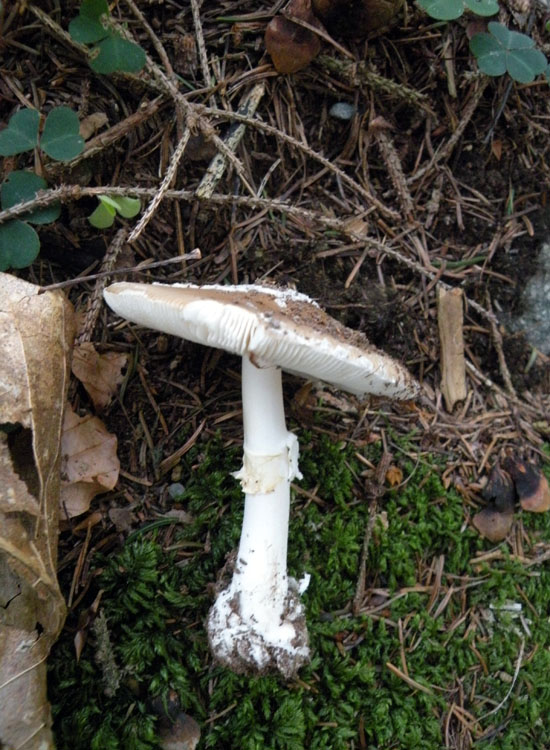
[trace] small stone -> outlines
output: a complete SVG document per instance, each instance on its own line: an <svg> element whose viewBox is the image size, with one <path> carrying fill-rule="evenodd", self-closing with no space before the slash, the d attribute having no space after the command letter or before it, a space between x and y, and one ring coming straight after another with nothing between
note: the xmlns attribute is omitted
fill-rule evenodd
<svg viewBox="0 0 550 750"><path fill-rule="evenodd" d="M331 107L329 111L329 115L334 118L346 121L351 119L357 112L357 108L353 105L349 103L345 102L335 102Z"/></svg>
<svg viewBox="0 0 550 750"><path fill-rule="evenodd" d="M185 490L184 486L181 483L177 482L172 484L168 486L168 493L172 499L176 499L180 498L183 494Z"/></svg>

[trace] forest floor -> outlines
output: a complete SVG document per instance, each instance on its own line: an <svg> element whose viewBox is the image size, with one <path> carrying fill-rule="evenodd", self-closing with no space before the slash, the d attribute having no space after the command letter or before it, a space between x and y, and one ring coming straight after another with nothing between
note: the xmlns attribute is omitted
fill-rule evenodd
<svg viewBox="0 0 550 750"><path fill-rule="evenodd" d="M264 49L264 29L283 2L141 0L112 3L111 19L148 53L146 68L138 74L97 75L66 31L80 4L18 0L3 9L0 123L20 107L69 106L92 127L82 156L60 167L35 154L4 159L3 178L15 167L37 169L63 198L61 218L40 230L41 256L19 275L44 287L74 280L66 292L79 313L77 343L129 356L122 388L98 415L117 440L121 471L116 490L97 496L82 514L61 523L58 573L70 608L65 629L51 656L50 690L58 748L158 748L159 697L172 699L201 726L200 748L501 748L550 748L550 618L550 521L548 515L516 512L511 530L500 544L482 539L472 524L490 468L508 455L534 463L550 474L550 359L504 323L521 309L523 289L536 270L539 250L550 229L550 90L543 76L525 85L480 74L467 44L473 17L442 24L410 4L391 28L373 38L324 40L321 53L306 69L288 76L277 73ZM284 379L289 427L300 436L302 479L295 487L288 558L291 575L312 574L305 597L313 662L288 684L275 676L236 676L211 662L204 625L217 576L238 540L242 509L240 488L230 473L239 468L242 439L238 363L235 358L119 321L101 301L102 290L112 279L144 282L275 283L310 295L330 314L406 365L424 389L418 403L363 402L321 384L308 387L293 375ZM467 396L449 411L441 391L438 292L449 287L463 290ZM88 223L99 193L117 193L142 199L142 214L99 231ZM500 20L531 35L545 51L547 12L541 4L522 16L520 2L503 6ZM243 137L218 181L203 182L217 148L240 124ZM87 392L75 380L68 393L75 413L96 413ZM333 116L336 103L350 104L344 119ZM199 247L200 259L172 260ZM114 276L78 280L104 271Z"/></svg>

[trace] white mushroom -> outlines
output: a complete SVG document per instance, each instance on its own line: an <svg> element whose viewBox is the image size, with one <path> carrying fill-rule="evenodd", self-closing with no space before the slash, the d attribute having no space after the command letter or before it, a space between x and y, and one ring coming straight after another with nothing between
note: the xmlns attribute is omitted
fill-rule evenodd
<svg viewBox="0 0 550 750"><path fill-rule="evenodd" d="M105 300L114 311L133 322L242 356L242 385L244 440L243 466L237 474L245 493L244 521L233 577L229 587L220 593L209 614L208 629L211 648L217 660L238 672L267 672L275 667L289 678L309 659L308 637L298 583L287 576L286 561L291 480L300 476L298 468L298 445L296 437L286 430L282 391L281 370L324 381L358 395L373 394L402 399L414 398L419 387L403 366L368 344L364 336L341 325L320 309L310 298L294 291L254 285L229 286L178 284L174 285L117 283L104 290Z"/></svg>

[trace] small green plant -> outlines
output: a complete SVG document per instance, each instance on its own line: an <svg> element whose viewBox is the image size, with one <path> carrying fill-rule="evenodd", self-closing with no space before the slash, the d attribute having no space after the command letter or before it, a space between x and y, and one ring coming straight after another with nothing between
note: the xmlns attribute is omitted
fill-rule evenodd
<svg viewBox="0 0 550 750"><path fill-rule="evenodd" d="M91 225L99 229L109 228L113 224L117 213L124 218L133 218L139 213L141 206L140 200L126 197L113 197L106 195L98 195L99 204L92 214L88 218Z"/></svg>
<svg viewBox="0 0 550 750"><path fill-rule="evenodd" d="M548 65L545 55L540 50L536 49L534 39L524 34L509 30L503 24L491 21L488 25L488 33L479 33L473 36L470 42L470 49L477 59L478 65L480 70L490 76L500 76L506 72L515 80L521 83L529 83L546 70Z"/></svg>
<svg viewBox="0 0 550 750"><path fill-rule="evenodd" d="M550 84L550 66L544 54L536 48L534 40L527 35L510 30L502 24L494 21L488 23L488 32L475 34L470 41L470 50L477 60L479 68L483 73L492 76L499 76L508 73L512 79L520 83L531 83L537 75L543 73ZM430 17L440 21L455 20L461 16L468 9L479 16L488 17L496 14L499 9L498 0L418 0L420 7L427 12Z"/></svg>
<svg viewBox="0 0 550 750"><path fill-rule="evenodd" d="M40 249L40 241L38 235L30 224L38 225L51 223L59 217L61 209L59 203L43 208L34 210L24 215L24 219L13 219L0 226L0 271L4 271L10 268L23 268L31 264L37 256ZM16 204L34 199L38 191L47 187L45 180L32 172L26 171L12 171L0 188L0 202L3 210L10 208Z"/></svg>
<svg viewBox="0 0 550 750"><path fill-rule="evenodd" d="M0 156L11 156L26 152L38 146L51 158L58 161L68 161L79 155L84 150L84 140L79 133L80 124L77 115L70 108L62 106L52 109L46 118L40 140L39 132L40 115L38 111L30 109L20 110L11 117L7 127L0 134Z"/></svg>
<svg viewBox="0 0 550 750"><path fill-rule="evenodd" d="M46 118L41 135L39 134L40 116L38 111L30 109L20 110L11 117L7 126L0 134L0 156L14 156L31 150L38 147L50 158L59 161L68 161L79 155L84 149L84 141L79 132L79 121L77 115L71 109L62 106L52 109ZM23 268L31 264L37 256L40 249L40 241L38 235L30 224L40 225L54 222L60 216L60 204L55 204L47 207L33 210L19 219L12 219L0 225L0 270L4 271L10 268ZM45 180L31 171L16 171L11 172L0 188L0 201L2 210L8 209L19 203L34 200L38 191L47 187Z"/></svg>
<svg viewBox="0 0 550 750"><path fill-rule="evenodd" d="M109 74L115 72L137 73L145 66L146 58L144 50L138 45L125 39L108 25L109 11L107 0L83 0L77 17L72 20L69 25L69 32L74 41L88 45L93 45L90 52L89 65L94 72L102 74Z"/></svg>
<svg viewBox="0 0 550 750"><path fill-rule="evenodd" d="M419 0L420 7L427 12L429 16L437 20L441 20L445 21L458 19L468 9L477 15L485 17L495 15L499 9L497 0Z"/></svg>

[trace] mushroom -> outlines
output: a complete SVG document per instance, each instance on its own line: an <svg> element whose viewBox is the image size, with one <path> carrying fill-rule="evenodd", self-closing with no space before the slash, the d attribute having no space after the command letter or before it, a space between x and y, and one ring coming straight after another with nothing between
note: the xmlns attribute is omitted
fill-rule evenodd
<svg viewBox="0 0 550 750"><path fill-rule="evenodd" d="M242 531L231 584L217 596L208 616L208 631L211 650L218 661L238 672L265 672L277 669L288 679L310 658L303 606L298 596L306 586L287 576L286 561L291 480L299 476L297 437L286 430L282 391L281 370L332 384L357 395L373 394L411 400L418 393L418 385L403 366L369 344L364 336L331 319L312 299L295 291L255 285L230 286L179 284L174 285L117 283L104 290L105 300L115 312L134 322L195 342L226 350L242 357L242 394L244 437L243 467L236 473L246 496Z"/></svg>
<svg viewBox="0 0 550 750"><path fill-rule="evenodd" d="M550 490L548 481L538 466L530 462L514 457L509 456L505 459L504 464L506 469L512 477L521 506L524 510L532 512L544 512L550 509Z"/></svg>
<svg viewBox="0 0 550 750"><path fill-rule="evenodd" d="M509 473L496 462L490 473L485 487L482 492L483 498L488 502L487 506L477 513L473 519L473 524L480 534L492 542L499 542L506 538L513 524L515 498L516 494L513 481Z"/></svg>

